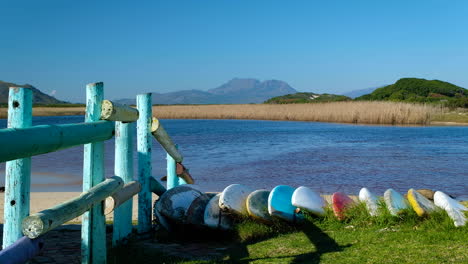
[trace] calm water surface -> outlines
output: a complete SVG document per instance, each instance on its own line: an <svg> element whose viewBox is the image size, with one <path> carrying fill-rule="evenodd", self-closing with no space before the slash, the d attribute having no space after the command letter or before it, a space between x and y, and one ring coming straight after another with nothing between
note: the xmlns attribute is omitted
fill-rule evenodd
<svg viewBox="0 0 468 264"><path fill-rule="evenodd" d="M307 122L262 121L242 120L161 120L164 126L184 155L184 165L189 168L192 175L200 186L207 191L220 191L229 184L240 183L257 188L269 189L280 184L295 186L305 185L323 193L339 191L356 194L361 187L367 187L380 195L389 187L405 193L408 188L427 188L444 191L463 199L468 199L468 127L412 127L368 126ZM33 157L32 191L81 191L81 183L83 146ZM165 154L156 141L154 141L153 154L153 174L158 179L165 174ZM84 116L67 116L65 117L34 117L34 125L82 122ZM113 175L114 140L106 141L106 176ZM0 164L0 186L4 181L4 164ZM0 128L6 127L6 120L0 120Z"/></svg>

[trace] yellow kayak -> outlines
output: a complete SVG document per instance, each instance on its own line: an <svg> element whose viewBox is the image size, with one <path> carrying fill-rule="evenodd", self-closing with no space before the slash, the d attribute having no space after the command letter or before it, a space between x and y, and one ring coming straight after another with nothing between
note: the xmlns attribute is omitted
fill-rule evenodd
<svg viewBox="0 0 468 264"><path fill-rule="evenodd" d="M407 194L407 198L411 206L417 214L417 215L421 217L431 213L432 212L436 210L436 206L429 200L415 190L413 189L409 189Z"/></svg>

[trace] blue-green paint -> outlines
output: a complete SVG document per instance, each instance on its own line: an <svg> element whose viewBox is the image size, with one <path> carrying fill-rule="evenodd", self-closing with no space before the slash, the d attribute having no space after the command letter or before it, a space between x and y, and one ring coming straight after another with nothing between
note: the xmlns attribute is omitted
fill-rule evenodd
<svg viewBox="0 0 468 264"><path fill-rule="evenodd" d="M150 188L151 192L155 193L156 195L161 196L167 189L157 180L153 178L155 177L151 177L150 180Z"/></svg>
<svg viewBox="0 0 468 264"><path fill-rule="evenodd" d="M167 172L167 190L169 190L179 185L179 179L176 173L176 162L173 157L169 154L168 153L166 157L167 163L167 168L166 166Z"/></svg>
<svg viewBox="0 0 468 264"><path fill-rule="evenodd" d="M102 264L106 263L106 244L105 217L103 213L102 203L93 207L87 212L82 215L82 264ZM104 146L103 142L96 142L84 145L83 176L83 191L87 191L104 180ZM85 122L94 122L99 121L101 114L101 107L103 99L103 83L93 83L86 86L86 105Z"/></svg>
<svg viewBox="0 0 468 264"><path fill-rule="evenodd" d="M115 160L114 169L115 175L121 177L125 184L129 183L133 181L133 134L135 127L135 123L131 123L115 122ZM130 199L118 207L114 211L113 236L112 243L114 247L124 241L132 233L132 207L133 199Z"/></svg>
<svg viewBox="0 0 468 264"><path fill-rule="evenodd" d="M178 177L178 185L188 184L187 183L183 178ZM189 172L188 168L187 170L186 168L187 172Z"/></svg>
<svg viewBox="0 0 468 264"><path fill-rule="evenodd" d="M21 223L24 218L29 215L31 162L31 158L26 158L10 161L6 163L5 189L4 208L3 249L12 244L23 236L21 229ZM27 88L15 88L9 89L8 124L8 128L24 128L32 125L32 90ZM1 150L6 151L10 151L14 149L15 145L11 148L2 144Z"/></svg>
<svg viewBox="0 0 468 264"><path fill-rule="evenodd" d="M137 140L138 162L138 180L141 185L141 191L138 196L138 233L144 233L151 231L152 209L152 194L150 188L150 177L152 177L151 150L152 143L151 139L152 137L151 133L152 113L151 93L141 94L137 95L137 108L139 112L139 118L137 121Z"/></svg>
<svg viewBox="0 0 468 264"><path fill-rule="evenodd" d="M8 128L0 130L0 162L42 154L88 143L98 142L112 138L114 131L114 126L113 122L107 121L98 121L98 122L71 124L51 125L44 125L21 129Z"/></svg>

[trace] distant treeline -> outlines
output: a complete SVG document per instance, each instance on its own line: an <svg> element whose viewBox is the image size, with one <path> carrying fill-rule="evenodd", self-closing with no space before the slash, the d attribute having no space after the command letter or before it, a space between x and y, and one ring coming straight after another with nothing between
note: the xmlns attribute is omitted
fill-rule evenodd
<svg viewBox="0 0 468 264"><path fill-rule="evenodd" d="M402 78L394 84L389 85L376 89L372 93L355 98L354 101L386 101L416 103L424 103L435 104L451 108L468 108L468 90L447 82L436 80L429 80L414 78ZM268 104L312 103L332 102L343 101L351 101L351 98L341 95L326 94L304 93L297 93L274 97L264 102Z"/></svg>
<svg viewBox="0 0 468 264"><path fill-rule="evenodd" d="M382 87L375 90L370 94L364 95L355 99L359 101L392 101L405 102L428 103L435 103L452 108L460 107L467 108L468 106L468 90L450 83L438 80L429 80L414 78L404 78L399 80L394 84Z"/></svg>

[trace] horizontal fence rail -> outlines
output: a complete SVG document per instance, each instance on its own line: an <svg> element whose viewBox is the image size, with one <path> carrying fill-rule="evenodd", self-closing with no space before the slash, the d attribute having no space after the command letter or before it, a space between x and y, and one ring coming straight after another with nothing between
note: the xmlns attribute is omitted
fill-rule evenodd
<svg viewBox="0 0 468 264"><path fill-rule="evenodd" d="M43 125L20 129L14 128L2 129L0 132L0 162L2 162L51 152L84 144L103 141L112 138L114 133L114 123L106 121L73 124L53 125Z"/></svg>
<svg viewBox="0 0 468 264"><path fill-rule="evenodd" d="M32 239L38 237L56 227L81 215L88 210L94 205L101 202L123 187L123 179L114 176L95 186L83 193L78 197L51 208L32 215L23 219L22 227L24 235Z"/></svg>
<svg viewBox="0 0 468 264"><path fill-rule="evenodd" d="M150 184L150 188L151 192L155 193L156 195L161 196L166 190L166 189L160 182L155 179L153 178L155 177L151 177L149 178Z"/></svg>
<svg viewBox="0 0 468 264"><path fill-rule="evenodd" d="M126 105L119 104L108 100L103 100L102 104L101 113L101 119L104 120L113 121L128 122L132 122L137 121L139 116L139 112L137 109L130 107Z"/></svg>
<svg viewBox="0 0 468 264"><path fill-rule="evenodd" d="M183 161L183 157L180 153L170 137L167 133L162 125L159 121L158 119L153 117L151 127L151 132L154 137L161 145L166 151L175 161L176 163L180 163Z"/></svg>
<svg viewBox="0 0 468 264"><path fill-rule="evenodd" d="M125 184L123 188L118 191L111 196L107 197L105 201L105 207L104 214L109 214L113 212L114 210L127 201L133 198L134 195L138 194L141 190L141 185L140 183L136 181L132 181L132 182Z"/></svg>

